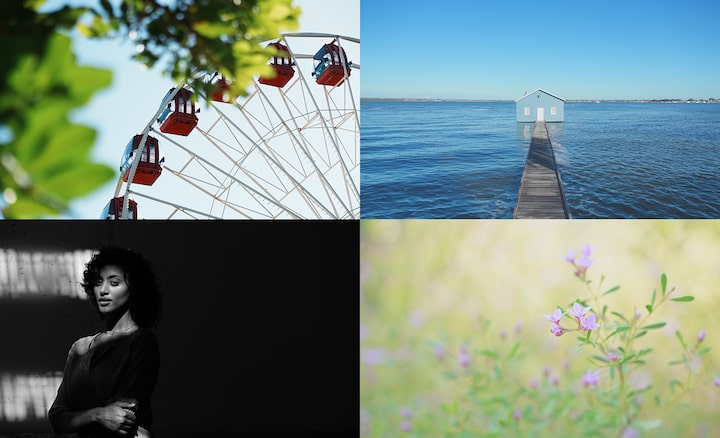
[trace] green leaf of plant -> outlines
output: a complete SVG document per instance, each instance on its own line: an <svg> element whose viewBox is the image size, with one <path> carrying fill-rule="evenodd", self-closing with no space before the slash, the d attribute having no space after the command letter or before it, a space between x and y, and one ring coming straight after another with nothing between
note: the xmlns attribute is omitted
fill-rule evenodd
<svg viewBox="0 0 720 438"><path fill-rule="evenodd" d="M592 355L591 357L596 360L603 363L609 363L609 361L607 358L597 355Z"/></svg>
<svg viewBox="0 0 720 438"><path fill-rule="evenodd" d="M26 169L34 175L35 181L41 181L58 173L88 163L88 153L95 141L96 133L93 129L80 125L70 125L60 124L49 134L49 139L33 160L26 165Z"/></svg>
<svg viewBox="0 0 720 438"><path fill-rule="evenodd" d="M621 286L617 285L604 292L602 295L607 295L612 293L615 292L621 288L619 287Z"/></svg>
<svg viewBox="0 0 720 438"><path fill-rule="evenodd" d="M632 337L632 339L636 339L646 335L647 334L647 330L644 330L637 333Z"/></svg>
<svg viewBox="0 0 720 438"><path fill-rule="evenodd" d="M661 276L661 284L662 296L665 297L667 288L667 277L665 273L664 272Z"/></svg>
<svg viewBox="0 0 720 438"><path fill-rule="evenodd" d="M646 311L647 309L649 313L652 313L653 310L653 306L649 304L647 304L646 306L645 304Z"/></svg>
<svg viewBox="0 0 720 438"><path fill-rule="evenodd" d="M694 300L694 297L692 296L683 296L681 297L675 298L671 298L672 301L683 302L689 302Z"/></svg>
<svg viewBox="0 0 720 438"><path fill-rule="evenodd" d="M57 215L61 211L47 203L38 201L29 197L23 196L25 197L19 197L17 201L3 209L3 215L8 218L25 219L32 219L47 216Z"/></svg>
<svg viewBox="0 0 720 438"><path fill-rule="evenodd" d="M642 327L641 330L648 330L661 328L665 326L666 324L666 322L660 322L658 323L652 324Z"/></svg>
<svg viewBox="0 0 720 438"><path fill-rule="evenodd" d="M615 311L611 311L611 315L612 314L623 320L625 323L630 324L630 321L621 314L620 313Z"/></svg>
<svg viewBox="0 0 720 438"><path fill-rule="evenodd" d="M680 332L676 330L675 334L677 338L682 346L684 350L687 350L687 346Z"/></svg>
<svg viewBox="0 0 720 438"><path fill-rule="evenodd" d="M520 343L518 340L513 346L506 356L505 359L506 360L510 360L515 357L516 354L519 349L520 345Z"/></svg>
<svg viewBox="0 0 720 438"><path fill-rule="evenodd" d="M480 353L478 354L486 356L492 359L497 360L499 359L499 355L495 352L490 350L485 349L478 352Z"/></svg>
<svg viewBox="0 0 720 438"><path fill-rule="evenodd" d="M651 306L654 306L656 298L656 289L653 289L653 291L651 299Z"/></svg>
<svg viewBox="0 0 720 438"><path fill-rule="evenodd" d="M85 164L68 170L37 184L38 188L42 189L61 197L66 200L85 195L111 180L115 175L114 170L108 166L101 164Z"/></svg>

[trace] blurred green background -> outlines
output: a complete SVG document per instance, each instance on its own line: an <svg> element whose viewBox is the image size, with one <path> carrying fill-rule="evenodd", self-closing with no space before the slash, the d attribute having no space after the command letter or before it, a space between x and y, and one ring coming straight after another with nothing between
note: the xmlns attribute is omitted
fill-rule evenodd
<svg viewBox="0 0 720 438"><path fill-rule="evenodd" d="M577 342L575 334L556 338L549 332L550 323L542 317L559 305L564 309L577 298L588 298L584 284L573 275L573 268L564 258L568 251L590 244L594 262L587 275L595 285L604 274L603 290L620 284L621 290L605 297L603 303L629 317L649 303L653 289L660 289L660 275L666 272L669 287L677 287L676 296L693 295L696 300L690 303L664 303L647 323L665 321L668 325L638 340L641 346L654 348L646 368L630 375L630 383L639 387L653 382L655 392L663 398L670 395L667 383L671 378L685 379L687 372L680 366L667 366L681 354L674 332L680 330L686 340L694 342L699 330L708 331L704 344L714 347L701 363L694 363L696 387L684 397L686 404L663 408L646 401L645 419L662 418L662 424L646 436L720 436L720 420L714 418L720 389L713 384L720 371L716 361L720 333L717 312L720 301L720 221L642 220L567 221L363 220L361 224L360 312L360 344L361 436L441 436L442 404L461 399L468 389L462 380L446 379L447 373L463 372L457 360L461 344L476 350L490 348L504 353L520 340L522 359L506 371L506 380L520 386L556 377L560 387L581 389L580 376L593 367L587 360L591 347L576 353ZM482 367L486 362L472 355L469 367ZM443 346L445 355L441 361L434 353L437 345ZM601 388L608 380L607 372L601 376ZM402 431L404 421L410 430Z"/></svg>

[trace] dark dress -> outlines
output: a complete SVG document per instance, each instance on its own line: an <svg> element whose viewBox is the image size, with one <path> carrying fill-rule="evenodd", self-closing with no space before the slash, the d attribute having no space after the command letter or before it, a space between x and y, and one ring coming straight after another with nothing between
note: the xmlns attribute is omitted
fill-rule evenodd
<svg viewBox="0 0 720 438"><path fill-rule="evenodd" d="M92 337L83 338L75 342L71 348L66 363L62 382L58 390L57 396L48 413L51 426L56 433L63 431L71 416L70 412L105 406L119 399L137 399L136 420L137 425L149 430L152 423L151 398L157 378L160 361L158 343L155 333L149 329L139 328L129 334L121 335L96 345L91 345ZM95 437L116 437L120 435L110 431L100 424L93 423L79 432L80 436Z"/></svg>

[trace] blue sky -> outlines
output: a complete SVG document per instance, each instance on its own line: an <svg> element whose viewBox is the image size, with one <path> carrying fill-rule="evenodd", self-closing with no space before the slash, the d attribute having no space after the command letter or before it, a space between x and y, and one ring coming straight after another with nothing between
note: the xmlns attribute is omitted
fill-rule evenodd
<svg viewBox="0 0 720 438"><path fill-rule="evenodd" d="M93 127L98 133L93 153L94 158L117 169L125 146L134 134L140 133L153 116L166 93L175 83L163 75L159 67L148 70L130 59L136 46L129 40L92 40L73 34L73 47L79 64L108 68L113 71L113 82L110 87L97 93L89 104L72 114L73 121ZM360 34L359 12L361 0L295 0L293 4L301 7L300 28L295 32L312 32L338 34L358 38ZM91 194L72 203L70 212L61 217L76 219L98 219L105 205L113 196L118 181L115 179ZM139 204L140 216L146 218L163 218L153 204L144 200ZM96 0L48 0L46 7L51 10L66 3L79 5L92 3ZM186 187L178 187L169 197L177 197L172 200L181 203L180 198L191 195ZM200 113L201 123L207 108ZM164 148L161 153L166 156L168 149ZM361 64L357 58L351 60ZM183 140L188 146L190 140Z"/></svg>
<svg viewBox="0 0 720 438"><path fill-rule="evenodd" d="M477 0L413 1L362 0L361 19L363 64L362 98L383 97L473 99L514 99L538 87L568 99L720 98L720 1L669 1L481 1Z"/></svg>

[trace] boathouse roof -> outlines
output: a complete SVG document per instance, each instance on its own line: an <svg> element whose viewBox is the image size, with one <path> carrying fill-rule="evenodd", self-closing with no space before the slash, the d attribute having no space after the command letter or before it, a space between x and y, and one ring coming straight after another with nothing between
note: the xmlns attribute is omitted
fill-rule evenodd
<svg viewBox="0 0 720 438"><path fill-rule="evenodd" d="M528 93L521 97L514 100L516 101L513 102L516 102L539 91L547 95L551 96L560 100L564 102L566 100L565 99L553 94L539 88L535 90L529 93Z"/></svg>

